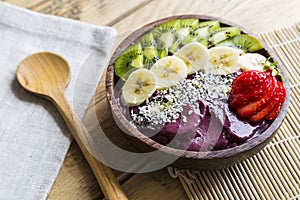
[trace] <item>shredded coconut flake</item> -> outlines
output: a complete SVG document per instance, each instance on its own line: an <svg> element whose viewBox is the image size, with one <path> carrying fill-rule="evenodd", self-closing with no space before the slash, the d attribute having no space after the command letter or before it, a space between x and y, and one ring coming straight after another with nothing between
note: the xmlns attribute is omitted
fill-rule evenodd
<svg viewBox="0 0 300 200"><path fill-rule="evenodd" d="M157 94L150 98L146 101L146 105L139 106L139 113L135 113L131 109L131 115L133 123L140 125L148 123L151 123L155 125L160 124L164 124L168 122L175 122L179 118L184 106L192 106L193 110L189 111L188 116L195 112L199 109L199 100L204 99L212 101L212 102L221 100L219 99L227 100L231 90L231 86L233 81L233 75L230 74L225 76L217 75L209 73L200 72L195 73L192 79L184 79L174 86L166 89L157 91ZM182 120L187 119L184 115Z"/></svg>

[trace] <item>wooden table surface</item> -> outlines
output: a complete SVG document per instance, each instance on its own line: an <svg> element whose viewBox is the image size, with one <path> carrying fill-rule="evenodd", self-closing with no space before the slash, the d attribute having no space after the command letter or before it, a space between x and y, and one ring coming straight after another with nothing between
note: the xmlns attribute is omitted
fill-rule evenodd
<svg viewBox="0 0 300 200"><path fill-rule="evenodd" d="M288 26L300 21L300 0L266 0L262 1L244 0L142 0L69 0L1 0L9 3L30 9L38 12L71 18L96 25L105 25L115 27L119 34L118 40L143 25L154 20L167 16L183 14L202 14L220 17L238 24L256 33L262 33ZM73 143L68 153L52 189L48 197L49 200L57 200L82 199L86 200L103 198L101 191L89 167L83 157L76 143ZM168 174L166 168L158 171L144 174L130 174L119 172L115 172L124 190L130 199L147 199L151 200L162 199L188 199L178 179L172 179ZM103 80L101 81L96 92L95 99L91 106L95 105L101 121L113 127L108 127L109 131L119 131L114 128L111 116L107 109L107 103L105 97ZM123 140L124 145L130 145Z"/></svg>

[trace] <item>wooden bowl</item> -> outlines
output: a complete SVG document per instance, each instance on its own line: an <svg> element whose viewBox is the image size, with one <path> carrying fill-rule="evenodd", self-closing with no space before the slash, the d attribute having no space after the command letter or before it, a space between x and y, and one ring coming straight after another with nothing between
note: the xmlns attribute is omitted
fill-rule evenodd
<svg viewBox="0 0 300 200"><path fill-rule="evenodd" d="M154 151L159 149L167 155L172 156L178 156L177 160L170 165L182 169L194 169L198 170L217 169L227 167L243 160L255 154L267 144L268 144L280 126L287 112L290 98L290 88L287 75L281 63L270 48L265 43L260 40L264 47L264 49L258 51L266 57L271 57L273 62L274 61L278 62L278 67L281 71L285 79L284 85L285 85L287 93L286 99L278 116L262 134L253 138L248 142L238 146L227 149L204 152L198 152L176 149L164 146L156 142L143 134L133 125L125 117L120 110L114 91L115 84L118 80L118 78L114 73L114 63L117 57L127 48L140 37L153 28L160 24L173 19L196 18L200 19L201 21L212 20L219 20L222 26L237 26L241 27L242 33L254 36L259 39L259 37L236 24L224 20L219 18L201 15L181 15L179 16L175 16L169 17L155 21L140 28L134 32L124 40L121 43L115 51L110 61L106 74L106 89L108 102L115 120L121 129L132 134L132 136L128 135L128 139L140 150L144 152Z"/></svg>

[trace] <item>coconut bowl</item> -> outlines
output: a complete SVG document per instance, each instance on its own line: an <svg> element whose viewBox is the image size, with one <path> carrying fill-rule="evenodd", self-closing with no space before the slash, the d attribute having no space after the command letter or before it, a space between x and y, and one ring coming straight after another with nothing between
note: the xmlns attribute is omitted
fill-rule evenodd
<svg viewBox="0 0 300 200"><path fill-rule="evenodd" d="M123 132L131 133L131 135L124 133L132 144L141 152L147 152L159 150L165 154L165 156L175 157L179 158L169 165L182 169L203 170L207 170L224 168L233 165L246 159L258 153L262 148L268 144L273 137L283 121L287 113L290 97L290 86L286 72L280 61L268 45L261 41L257 35L236 24L215 17L199 15L181 15L179 16L174 16L161 19L148 24L135 31L120 43L113 54L107 69L106 76L106 90L108 102L115 121ZM221 26L237 26L241 28L241 32L256 37L265 47L258 52L268 58L270 57L271 61L278 62L277 66L281 71L285 80L284 84L286 89L286 100L282 106L279 114L275 120L271 122L267 129L261 133L245 143L228 149L203 152L187 151L164 146L141 133L123 114L120 109L117 99L117 91L115 89L115 85L119 79L114 72L114 63L115 61L121 53L143 35L155 27L163 23L173 19L183 19L186 18L197 18L201 21L214 20L220 21ZM157 158L158 162L162 158Z"/></svg>

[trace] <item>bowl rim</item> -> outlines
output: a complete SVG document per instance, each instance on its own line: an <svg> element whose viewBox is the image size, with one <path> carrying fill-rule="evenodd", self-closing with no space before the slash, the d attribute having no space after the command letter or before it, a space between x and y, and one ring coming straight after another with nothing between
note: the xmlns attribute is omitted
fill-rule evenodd
<svg viewBox="0 0 300 200"><path fill-rule="evenodd" d="M112 112L124 127L128 131L136 138L150 147L171 155L185 158L196 159L206 159L225 158L235 156L249 151L255 147L259 146L260 149L267 145L259 145L272 138L283 121L287 113L290 100L290 85L287 73L280 60L275 54L273 50L256 34L235 23L225 20L219 17L215 17L206 15L192 14L188 14L186 15L176 15L163 18L156 20L141 27L136 30L120 42L119 46L115 50L108 65L105 78L106 82L106 95ZM242 33L250 35L258 39L263 45L265 50L271 57L273 61L277 62L277 67L280 69L285 80L284 85L286 89L286 99L282 106L279 114L274 121L270 124L268 128L259 135L255 136L245 143L237 146L226 149L202 152L191 151L172 148L163 145L146 136L127 120L120 110L114 94L114 84L115 80L114 67L114 63L118 56L136 40L144 34L160 24L175 19L185 19L187 18L195 18L202 21L213 20L218 20L223 26L237 26L241 28Z"/></svg>

